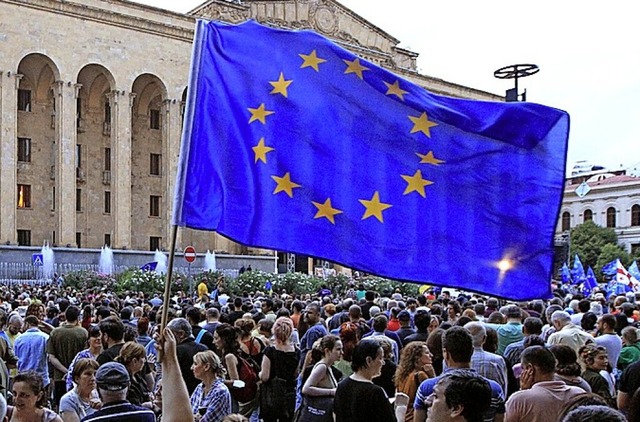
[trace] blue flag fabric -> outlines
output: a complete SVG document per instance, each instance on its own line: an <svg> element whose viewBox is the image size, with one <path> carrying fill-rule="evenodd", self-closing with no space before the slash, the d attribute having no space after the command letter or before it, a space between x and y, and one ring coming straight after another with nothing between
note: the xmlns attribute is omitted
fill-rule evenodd
<svg viewBox="0 0 640 422"><path fill-rule="evenodd" d="M638 280L640 280L640 271L638 267L638 265L636 261L634 261L630 267L629 266L628 272L634 277Z"/></svg>
<svg viewBox="0 0 640 422"><path fill-rule="evenodd" d="M566 263L564 263L562 269L561 273L562 283L564 284L571 283L572 281L570 269L568 267Z"/></svg>
<svg viewBox="0 0 640 422"><path fill-rule="evenodd" d="M143 271L148 271L150 272L155 271L158 264L158 262L154 261L155 262L150 262L145 264L141 267L139 268Z"/></svg>
<svg viewBox="0 0 640 422"><path fill-rule="evenodd" d="M312 256L389 278L447 286L514 299L549 297L551 288L553 237L563 189L569 120L566 112L530 103L500 103L473 101L435 95L359 57L311 31L289 31L264 27L252 21L237 25L198 21L196 33L174 205L173 224L216 231L243 244Z"/></svg>
<svg viewBox="0 0 640 422"><path fill-rule="evenodd" d="M574 264L572 269L571 270L571 274L573 282L573 283L577 285L585 281L585 273L583 265L580 260L577 254L576 254L574 258Z"/></svg>
<svg viewBox="0 0 640 422"><path fill-rule="evenodd" d="M606 264L602 267L601 271L604 275L608 277L612 277L616 276L617 272L617 263L618 259L616 259Z"/></svg>
<svg viewBox="0 0 640 422"><path fill-rule="evenodd" d="M583 284L583 293L587 296L588 296L592 293L593 289L597 287L598 285L596 277L594 272L590 265L587 271L587 272L584 283Z"/></svg>

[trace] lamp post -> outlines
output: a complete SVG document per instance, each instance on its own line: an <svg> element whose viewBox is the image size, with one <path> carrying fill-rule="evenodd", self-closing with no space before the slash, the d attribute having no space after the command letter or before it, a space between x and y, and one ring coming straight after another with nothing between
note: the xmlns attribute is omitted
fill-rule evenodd
<svg viewBox="0 0 640 422"><path fill-rule="evenodd" d="M494 71L494 77L500 79L514 79L515 83L515 87L506 91L505 101L510 102L517 102L519 96L521 95L522 101L526 101L526 90L521 94L518 91L518 79L536 74L540 70L538 66L534 64L517 64L506 66Z"/></svg>

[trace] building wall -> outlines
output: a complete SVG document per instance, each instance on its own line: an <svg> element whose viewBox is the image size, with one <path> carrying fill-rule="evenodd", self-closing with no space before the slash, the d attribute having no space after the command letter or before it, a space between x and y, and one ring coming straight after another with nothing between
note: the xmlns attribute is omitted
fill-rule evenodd
<svg viewBox="0 0 640 422"><path fill-rule="evenodd" d="M18 230L29 231L31 245L49 244L69 247L98 248L108 241L116 249L150 250L152 237L158 238L160 249L168 249L171 235L170 219L194 26L194 17L118 0L0 0L0 217L0 244L18 244ZM398 40L337 3L329 0L289 1L254 1L241 5L219 0L211 0L195 11L195 15L235 22L253 18L270 25L298 28L312 28L359 54L437 93L497 101L501 97L416 73L415 53L397 47ZM269 251L245 247L214 233L185 229L178 232L177 246L180 250L190 244L202 251L213 250L237 254L274 254ZM31 162L18 162L18 137L31 138ZM31 186L31 205L19 208L18 185ZM31 91L30 110L17 111L19 89ZM160 175L150 174L151 154L161 155ZM151 197L159 197L159 215L151 216ZM159 112L159 128L150 127L151 114Z"/></svg>
<svg viewBox="0 0 640 422"><path fill-rule="evenodd" d="M562 233L562 218L564 213L570 213L570 227L572 228L584 223L584 215L586 210L592 211L594 224L607 228L607 210L612 207L616 210L615 230L618 236L619 243L629 252L635 251L640 245L640 225L632 225L632 207L636 205L640 206L640 178L633 180L625 180L618 183L606 183L602 184L590 183L591 190L581 199L575 191L579 184L568 185L565 192L557 227L556 233Z"/></svg>

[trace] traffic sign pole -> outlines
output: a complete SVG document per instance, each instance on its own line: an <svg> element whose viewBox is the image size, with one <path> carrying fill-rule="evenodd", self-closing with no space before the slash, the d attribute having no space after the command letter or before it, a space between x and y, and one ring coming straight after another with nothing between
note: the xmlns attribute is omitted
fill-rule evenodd
<svg viewBox="0 0 640 422"><path fill-rule="evenodd" d="M191 275L191 265L195 260L197 255L194 246L187 246L184 250L184 257L188 264L188 270L189 290L189 294L190 298L193 298L193 281Z"/></svg>

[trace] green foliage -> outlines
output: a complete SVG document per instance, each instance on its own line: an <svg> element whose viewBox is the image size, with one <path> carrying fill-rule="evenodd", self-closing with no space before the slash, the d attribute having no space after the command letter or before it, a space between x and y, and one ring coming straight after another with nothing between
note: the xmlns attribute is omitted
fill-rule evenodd
<svg viewBox="0 0 640 422"><path fill-rule="evenodd" d="M114 290L118 293L130 291L136 291L151 294L164 291L164 287L165 275L161 275L153 271L144 271L138 268L130 268L117 276L117 283Z"/></svg>
<svg viewBox="0 0 640 422"><path fill-rule="evenodd" d="M617 245L617 236L615 232L612 228L606 228L596 225L593 221L588 221L572 229L570 237L571 244L570 255L572 263L574 257L577 253L586 269L589 266L599 271L598 260L604 246L608 244L615 246Z"/></svg>
<svg viewBox="0 0 640 422"><path fill-rule="evenodd" d="M82 270L80 271L76 271L65 273L63 277L65 287L72 287L73 289L82 290L108 288L113 288L116 282L115 276L107 275L88 270Z"/></svg>
<svg viewBox="0 0 640 422"><path fill-rule="evenodd" d="M372 290L380 293L381 294L389 295L398 290L404 295L413 296L417 295L420 285L406 282L401 282L380 277L374 276L367 276L359 279L357 283L363 284L366 290Z"/></svg>
<svg viewBox="0 0 640 422"><path fill-rule="evenodd" d="M613 244L605 244L602 248L599 256L597 262L597 275L599 280L603 280L601 270L603 266L614 260L619 259L623 265L627 268L632 262L631 256L624 250L621 246Z"/></svg>

